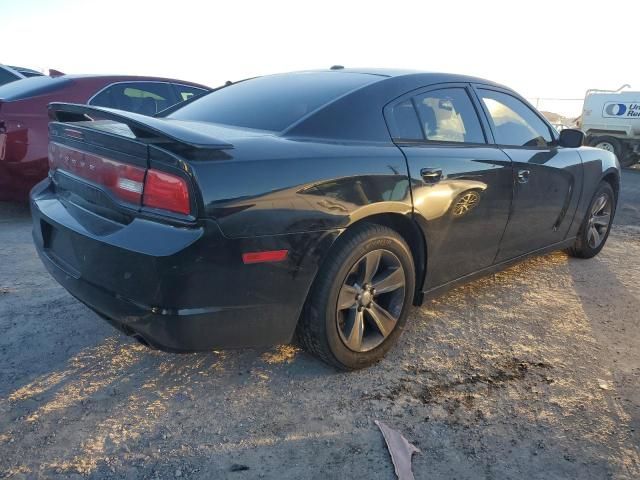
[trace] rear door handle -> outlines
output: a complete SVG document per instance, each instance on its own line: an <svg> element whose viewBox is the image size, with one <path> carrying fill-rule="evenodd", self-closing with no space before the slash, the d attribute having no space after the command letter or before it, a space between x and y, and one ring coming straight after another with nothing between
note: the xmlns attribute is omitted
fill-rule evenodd
<svg viewBox="0 0 640 480"><path fill-rule="evenodd" d="M528 170L519 170L517 174L517 178L519 183L526 183L529 181L530 171Z"/></svg>
<svg viewBox="0 0 640 480"><path fill-rule="evenodd" d="M420 174L422 178L425 183L435 183L439 182L442 178L442 173L443 173L441 169L431 168L424 168L420 170Z"/></svg>

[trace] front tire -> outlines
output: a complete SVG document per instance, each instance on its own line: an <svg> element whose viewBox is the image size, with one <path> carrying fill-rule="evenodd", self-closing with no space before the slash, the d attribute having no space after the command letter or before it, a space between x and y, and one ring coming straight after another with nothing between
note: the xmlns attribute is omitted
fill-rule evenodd
<svg viewBox="0 0 640 480"><path fill-rule="evenodd" d="M304 348L328 363L342 370L360 369L371 365L381 359L394 344L404 328L415 290L415 270L412 253L404 240L395 230L376 224L363 223L346 232L319 271L304 308L297 330L298 339Z"/></svg>
<svg viewBox="0 0 640 480"><path fill-rule="evenodd" d="M568 249L568 253L572 256L580 258L591 258L598 254L604 246L609 235L616 205L614 190L608 182L603 181L599 185L591 201L575 242L574 246Z"/></svg>

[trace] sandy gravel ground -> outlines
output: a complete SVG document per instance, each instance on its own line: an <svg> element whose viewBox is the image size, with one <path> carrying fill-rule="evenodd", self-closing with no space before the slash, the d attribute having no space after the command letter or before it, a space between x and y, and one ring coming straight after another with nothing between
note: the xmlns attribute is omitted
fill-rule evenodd
<svg viewBox="0 0 640 480"><path fill-rule="evenodd" d="M30 240L30 223L26 209L9 205L0 206L0 478L102 478L299 479L314 478L394 479L393 468L374 419L399 430L422 451L414 457L414 472L417 479L566 479L640 479L640 173L625 173L623 196L616 227L606 247L598 258L583 262L558 253L535 259L457 289L413 311L400 343L384 361L363 372L337 373L291 345L263 351L251 350L175 355L152 351L119 334L71 297L48 276L36 256Z"/></svg>

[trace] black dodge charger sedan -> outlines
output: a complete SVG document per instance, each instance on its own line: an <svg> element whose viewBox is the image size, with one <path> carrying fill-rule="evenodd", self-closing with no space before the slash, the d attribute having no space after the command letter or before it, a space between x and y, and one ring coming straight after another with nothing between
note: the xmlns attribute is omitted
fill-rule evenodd
<svg viewBox="0 0 640 480"><path fill-rule="evenodd" d="M48 270L69 292L119 329L148 345L172 352L288 343L295 333L304 347L340 369L367 367L387 353L405 327L409 306L420 304L424 297L531 255L564 248L573 256L588 258L600 252L607 238L617 203L620 174L616 157L605 150L582 147L583 133L574 129L558 132L530 105L512 90L488 81L459 75L388 70L329 69L260 77L232 84L153 118L111 109L69 104L50 104L50 175L31 191L35 246Z"/></svg>

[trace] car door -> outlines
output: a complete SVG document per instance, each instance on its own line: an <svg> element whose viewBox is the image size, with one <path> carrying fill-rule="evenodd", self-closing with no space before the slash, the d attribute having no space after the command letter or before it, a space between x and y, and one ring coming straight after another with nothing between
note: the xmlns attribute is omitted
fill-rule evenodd
<svg viewBox="0 0 640 480"><path fill-rule="evenodd" d="M513 162L513 183L514 195L511 213L496 261L504 261L559 242L565 239L578 203L582 181L581 159L577 149L558 147L555 133L547 122L529 105L510 91L492 87L476 86L475 89L489 121L496 142Z"/></svg>
<svg viewBox="0 0 640 480"><path fill-rule="evenodd" d="M427 274L423 290L428 290L492 265L508 219L512 193L512 169L509 157L494 145L486 120L479 115L480 107L468 84L448 84L423 90L400 98L385 108L385 115L394 141L405 155L408 166L415 216L423 229L427 243Z"/></svg>
<svg viewBox="0 0 640 480"><path fill-rule="evenodd" d="M156 81L134 81L130 82L116 82L104 88L90 99L88 104L119 109L145 115L152 116L178 102L173 86L169 83Z"/></svg>

